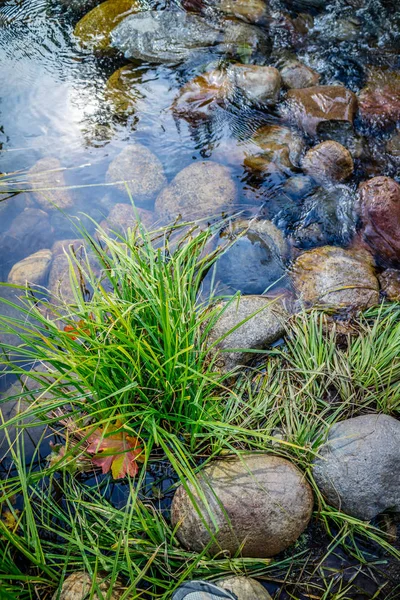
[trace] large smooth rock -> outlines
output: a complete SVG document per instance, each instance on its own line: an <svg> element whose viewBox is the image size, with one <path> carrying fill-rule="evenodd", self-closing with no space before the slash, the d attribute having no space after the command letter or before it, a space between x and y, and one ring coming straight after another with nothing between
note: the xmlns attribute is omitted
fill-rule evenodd
<svg viewBox="0 0 400 600"><path fill-rule="evenodd" d="M106 181L110 183L115 183L117 188L126 193L127 197L127 202L129 200L127 187L131 195L135 205L150 204L156 197L163 187L167 185L167 181L162 164L158 158L148 149L144 146L138 143L127 145L111 163L108 168L106 175Z"/></svg>
<svg viewBox="0 0 400 600"><path fill-rule="evenodd" d="M281 85L281 77L279 71L274 67L254 65L234 64L228 68L228 75L236 88L240 90L250 101L270 105L275 105L278 101Z"/></svg>
<svg viewBox="0 0 400 600"><path fill-rule="evenodd" d="M111 209L106 221L102 222L101 227L108 233L116 232L120 234L136 227L138 224L139 220L146 229L150 229L154 222L155 216L153 212L139 208L134 208L131 204L117 203Z"/></svg>
<svg viewBox="0 0 400 600"><path fill-rule="evenodd" d="M294 286L303 302L310 305L359 310L378 304L379 300L379 286L374 270L374 262L371 255L366 250L346 250L340 247L324 246L304 253L297 258L292 267L292 278Z"/></svg>
<svg viewBox="0 0 400 600"><path fill-rule="evenodd" d="M249 577L234 576L217 581L217 586L234 594L239 600L272 600L271 596L265 588L256 580Z"/></svg>
<svg viewBox="0 0 400 600"><path fill-rule="evenodd" d="M400 422L391 416L380 414L369 414L360 416L337 423L330 429L326 443L319 449L319 457L314 461L313 472L314 480L322 493L331 505L352 516L368 521L386 510L400 511Z"/></svg>
<svg viewBox="0 0 400 600"><path fill-rule="evenodd" d="M165 10L163 11L148 11L132 15L123 20L112 32L112 43L119 50L124 53L125 57L156 63L166 63L175 64L185 61L195 54L213 51L215 52L236 54L239 48L246 44L249 53L266 51L269 46L269 39L261 30L251 25L232 21L227 21L223 26L210 23L198 15L184 12Z"/></svg>
<svg viewBox="0 0 400 600"><path fill-rule="evenodd" d="M163 190L156 200L155 208L157 215L161 218L169 221L180 215L185 219L208 217L212 218L220 217L224 209L232 208L237 199L237 187L231 176L231 169L212 161L203 161L193 163L178 173L167 188Z"/></svg>
<svg viewBox="0 0 400 600"><path fill-rule="evenodd" d="M36 191L32 193L35 200L43 210L50 211L60 209L67 210L73 207L74 203L69 190L60 188L66 188L67 186L60 161L55 158L42 158L27 172L27 179L29 187Z"/></svg>
<svg viewBox="0 0 400 600"><path fill-rule="evenodd" d="M214 555L222 551L234 556L240 549L242 557L262 558L274 556L294 543L305 529L311 517L313 506L313 496L312 491L303 474L289 461L279 457L265 454L251 455L242 455L238 457L214 461L198 475L198 483L207 501L210 511L206 508L192 484L188 483L190 494L180 485L174 496L171 509L171 518L173 527L178 526L177 536L182 545L191 551L200 552L209 544L211 539L210 532L215 533L215 539L209 547L209 554Z"/></svg>
<svg viewBox="0 0 400 600"><path fill-rule="evenodd" d="M309 135L315 136L318 124L324 121L347 121L352 123L354 118L357 106L357 100L354 93L341 86L314 86L301 89L292 89L288 91L287 113L290 120L296 123L299 128Z"/></svg>
<svg viewBox="0 0 400 600"><path fill-rule="evenodd" d="M228 372L240 365L245 365L255 357L255 353L247 352L245 350L263 350L285 334L284 322L287 315L279 298L269 298L265 296L257 296L247 295L226 304L220 304L222 313L218 320L213 326L208 337L208 345L213 347L210 351L211 355L218 353L218 358L215 364L219 371ZM241 349L243 352L233 352L229 349Z"/></svg>
<svg viewBox="0 0 400 600"><path fill-rule="evenodd" d="M301 155L305 147L305 143L302 137L290 128L276 125L265 125L257 130L250 141L249 149L246 152L244 163L246 167L253 171L264 173L286 172L291 170L299 165Z"/></svg>
<svg viewBox="0 0 400 600"><path fill-rule="evenodd" d="M125 65L114 72L107 81L105 95L107 101L112 105L113 111L119 115L128 115L134 113L138 99L142 97L139 89L139 85L141 81L141 75L136 66L130 65Z"/></svg>
<svg viewBox="0 0 400 600"><path fill-rule="evenodd" d="M363 119L370 123L381 125L393 124L400 120L400 73L396 71L392 71L376 68L370 70L366 87L360 92L358 97L360 114Z"/></svg>
<svg viewBox="0 0 400 600"><path fill-rule="evenodd" d="M85 15L77 24L74 30L74 34L79 40L82 45L92 50L100 51L104 51L110 48L111 40L111 32L122 20L130 14L135 13L143 9L143 4L138 0L106 0Z"/></svg>
<svg viewBox="0 0 400 600"><path fill-rule="evenodd" d="M225 293L234 293L238 290L247 295L253 294L258 295L277 287L285 287L285 263L288 257L289 249L287 242L283 234L270 220L239 220L233 223L230 234L236 240L226 252L220 256L216 264L215 280Z"/></svg>
<svg viewBox="0 0 400 600"><path fill-rule="evenodd" d="M52 252L48 249L43 249L27 257L13 266L8 276L8 283L23 286L26 284L41 285L45 283L52 258Z"/></svg>
<svg viewBox="0 0 400 600"><path fill-rule="evenodd" d="M58 591L53 595L53 600L86 600L89 596L93 600L101 600L97 593L90 594L92 587L92 579L88 573L84 572L74 572L65 579L62 585L60 595ZM101 592L101 597L103 598L107 597L108 600L120 600L124 590L122 585L118 582L110 590L110 584L98 577L97 580L97 584Z"/></svg>
<svg viewBox="0 0 400 600"><path fill-rule="evenodd" d="M362 236L378 257L387 262L396 264L400 264L400 185L393 179L383 176L379 176L362 183L359 187L359 199L362 224Z"/></svg>
<svg viewBox="0 0 400 600"><path fill-rule="evenodd" d="M344 181L352 175L354 168L353 160L349 150L337 142L330 140L321 143L310 149L303 158L302 165L303 170L309 175L318 183L323 184L327 181L334 181L339 182Z"/></svg>

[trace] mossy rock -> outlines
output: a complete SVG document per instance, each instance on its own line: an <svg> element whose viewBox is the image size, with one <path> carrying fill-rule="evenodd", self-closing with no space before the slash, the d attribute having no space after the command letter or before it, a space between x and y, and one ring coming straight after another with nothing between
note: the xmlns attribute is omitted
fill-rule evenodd
<svg viewBox="0 0 400 600"><path fill-rule="evenodd" d="M109 78L106 84L106 99L112 106L115 112L120 115L127 115L132 114L135 110L136 101L142 96L136 84L141 83L141 74L134 65L125 65L114 72Z"/></svg>
<svg viewBox="0 0 400 600"><path fill-rule="evenodd" d="M88 13L78 22L73 33L80 41L82 45L91 49L91 50L106 51L111 49L111 40L110 36L111 32L126 16L143 10L143 6L140 0L106 0Z"/></svg>

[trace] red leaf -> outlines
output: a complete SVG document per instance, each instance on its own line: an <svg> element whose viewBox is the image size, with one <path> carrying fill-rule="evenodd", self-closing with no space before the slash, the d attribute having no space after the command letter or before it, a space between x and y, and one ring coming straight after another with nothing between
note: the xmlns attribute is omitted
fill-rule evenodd
<svg viewBox="0 0 400 600"><path fill-rule="evenodd" d="M127 435L121 428L120 424L114 427L108 427L106 432L103 428L98 428L88 439L88 444L87 452L94 455L92 459L93 464L101 468L103 473L107 473L111 470L114 479L122 478L128 475L134 478L138 471L137 459L138 460L143 451L138 439ZM116 433L115 429L120 429Z"/></svg>

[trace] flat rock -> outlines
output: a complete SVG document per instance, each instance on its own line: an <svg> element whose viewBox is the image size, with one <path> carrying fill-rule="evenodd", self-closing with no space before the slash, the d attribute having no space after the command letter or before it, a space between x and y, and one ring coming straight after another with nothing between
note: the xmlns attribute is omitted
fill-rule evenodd
<svg viewBox="0 0 400 600"><path fill-rule="evenodd" d="M60 161L55 158L42 158L27 172L27 179L29 187L35 190L32 195L41 208L47 211L51 211L59 209L63 210L67 210L73 207L74 203L69 190L59 188L66 188L67 186Z"/></svg>
<svg viewBox="0 0 400 600"><path fill-rule="evenodd" d="M61 591L54 593L53 600L85 600L90 596L91 600L100 600L99 594L95 593L91 594L92 586L92 580L89 574L85 572L74 572L65 579L61 587ZM124 590L122 585L117 581L110 590L110 585L99 577L97 580L97 584L101 592L101 597L103 598L107 597L108 600L120 600Z"/></svg>
<svg viewBox="0 0 400 600"><path fill-rule="evenodd" d="M372 257L366 250L346 250L340 247L324 246L303 253L295 261L292 268L292 278L294 286L301 300L307 305L315 305L340 309L362 310L379 303L379 286L374 270L374 262Z"/></svg>
<svg viewBox="0 0 400 600"><path fill-rule="evenodd" d="M27 284L40 285L45 283L51 262L52 258L52 252L48 249L42 249L20 261L13 266L8 276L8 283L23 286Z"/></svg>
<svg viewBox="0 0 400 600"><path fill-rule="evenodd" d="M291 129L287 127L275 125L265 125L257 130L250 140L250 144L246 152L244 163L247 168L253 171L264 173L286 172L291 170L299 165L301 155L305 147L304 139L297 133Z"/></svg>
<svg viewBox="0 0 400 600"><path fill-rule="evenodd" d="M245 350L263 350L285 334L284 322L287 315L279 298L269 298L265 296L257 296L247 295L221 305L222 314L212 328L208 337L208 346L213 346L210 351L211 355L219 354L215 366L221 371L228 372L240 365L245 365L255 357L254 353ZM241 352L233 352L228 349L241 349Z"/></svg>
<svg viewBox="0 0 400 600"><path fill-rule="evenodd" d="M393 71L376 68L371 68L369 74L366 87L360 91L358 98L360 115L365 120L370 123L374 123L378 125L386 125L395 123L400 120L400 75L397 71Z"/></svg>
<svg viewBox="0 0 400 600"><path fill-rule="evenodd" d="M353 160L349 150L337 142L330 140L321 143L310 149L303 158L302 165L303 170L309 175L318 183L322 184L328 181L334 181L338 182L345 181L353 174L354 166Z"/></svg>
<svg viewBox="0 0 400 600"><path fill-rule="evenodd" d="M87 13L75 26L74 33L82 45L92 50L103 51L110 49L111 41L111 32L122 20L130 14L135 13L143 9L143 4L138 0L106 0Z"/></svg>
<svg viewBox="0 0 400 600"><path fill-rule="evenodd" d="M190 58L195 54L214 52L235 54L240 46L244 44L248 45L249 52L260 52L269 47L269 39L260 29L244 23L229 21L218 26L214 23L210 23L198 15L179 11L166 10L162 11L147 11L129 16L120 23L112 32L112 44L127 57L153 63L161 63L178 64Z"/></svg>
<svg viewBox="0 0 400 600"><path fill-rule="evenodd" d="M232 459L216 460L206 467L197 477L198 483L208 503L209 510L204 505L192 483L188 483L190 495L181 484L174 496L171 509L171 519L173 527L178 526L177 535L179 541L187 549L200 553L211 541L210 531L215 533L215 540L211 543L208 551L211 556L222 551L234 556L240 549L242 557L263 558L274 556L294 543L305 529L311 517L313 506L313 496L312 491L303 474L290 462L282 458L265 454L244 455ZM197 510L203 515L201 519Z"/></svg>
<svg viewBox="0 0 400 600"><path fill-rule="evenodd" d="M220 217L224 209L232 208L237 199L237 187L231 176L231 169L212 161L195 162L179 172L169 185L161 193L156 200L155 209L158 216L163 219L170 221L180 215L185 219L190 219L208 217L212 218Z"/></svg>
<svg viewBox="0 0 400 600"><path fill-rule="evenodd" d="M326 443L319 449L319 457L314 461L313 472L314 479L321 492L331 505L350 515L366 521L370 520L385 510L400 511L400 422L391 416L380 414L367 414L336 423L329 431Z"/></svg>
<svg viewBox="0 0 400 600"><path fill-rule="evenodd" d="M217 581L217 586L234 594L239 600L272 600L271 596L263 586L256 580L249 577L233 576Z"/></svg>
<svg viewBox="0 0 400 600"><path fill-rule="evenodd" d="M390 268L385 270L377 276L381 287L381 291L389 301L393 301L400 302L400 270Z"/></svg>
<svg viewBox="0 0 400 600"><path fill-rule="evenodd" d="M144 146L138 143L134 143L125 146L118 156L112 161L108 168L106 175L106 181L110 183L115 183L117 188L126 193L128 201L128 189L135 205L150 204L167 184L167 181L162 164L158 158L148 149Z"/></svg>
<svg viewBox="0 0 400 600"><path fill-rule="evenodd" d="M319 123L332 120L353 122L357 106L357 99L354 93L341 86L313 86L301 89L292 89L288 91L287 100L287 113L290 120L296 123L297 126L309 135L314 136Z"/></svg>
<svg viewBox="0 0 400 600"><path fill-rule="evenodd" d="M359 187L359 200L362 225L361 233L363 238L378 257L384 261L395 265L400 264L400 185L393 179L383 176L379 176L362 183Z"/></svg>
<svg viewBox="0 0 400 600"><path fill-rule="evenodd" d="M285 263L288 257L289 249L287 242L282 232L269 220L243 220L234 221L229 235L236 240L218 259L215 270L215 280L224 292L231 294L240 291L247 295L258 295L277 288L285 286Z"/></svg>

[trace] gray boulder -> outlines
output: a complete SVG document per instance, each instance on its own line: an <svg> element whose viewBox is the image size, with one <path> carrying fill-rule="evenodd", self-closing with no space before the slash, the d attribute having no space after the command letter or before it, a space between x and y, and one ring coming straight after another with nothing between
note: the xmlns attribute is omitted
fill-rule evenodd
<svg viewBox="0 0 400 600"><path fill-rule="evenodd" d="M385 510L400 511L400 422L391 416L380 414L368 414L339 422L330 429L326 443L320 448L319 457L314 462L313 473L315 482L328 502L333 506L350 515L366 521L370 520Z"/></svg>
<svg viewBox="0 0 400 600"><path fill-rule="evenodd" d="M279 298L272 299L265 296L255 296L247 295L231 301L223 311L220 317L211 329L207 342L212 346L211 355L219 354L215 365L219 370L227 372L240 365L245 365L256 355L245 350L258 350L266 348L271 344L284 335L285 311ZM233 348L243 350L234 352L228 350ZM223 303L220 310L224 308Z"/></svg>
<svg viewBox="0 0 400 600"><path fill-rule="evenodd" d="M242 557L262 558L274 556L294 543L305 529L311 517L313 506L313 496L312 491L303 474L290 462L280 457L263 454L254 454L221 460L215 460L198 475L198 484L209 507L204 504L192 483L188 483L190 494L180 485L174 496L171 509L171 518L173 527L177 527L177 536L182 545L191 551L200 552L209 544L208 552L211 556L223 551L233 555L240 551Z"/></svg>

